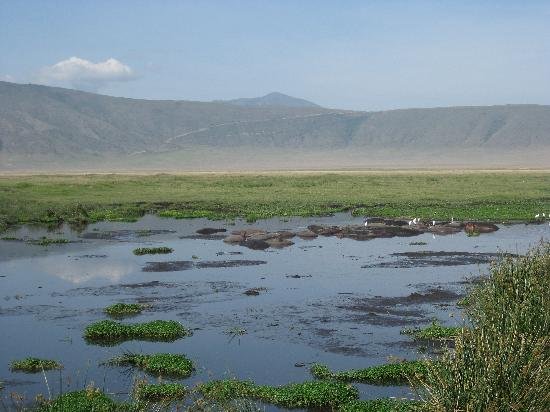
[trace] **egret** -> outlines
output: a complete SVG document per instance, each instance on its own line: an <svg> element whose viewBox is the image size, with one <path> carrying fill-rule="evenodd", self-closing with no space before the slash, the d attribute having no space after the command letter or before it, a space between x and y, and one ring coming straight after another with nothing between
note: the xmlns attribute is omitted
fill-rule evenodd
<svg viewBox="0 0 550 412"><path fill-rule="evenodd" d="M369 220L365 219L364 224L365 227L369 226L368 225L368 221Z"/></svg>
<svg viewBox="0 0 550 412"><path fill-rule="evenodd" d="M432 222L432 226L435 226L436 225L436 221L434 219Z"/></svg>
<svg viewBox="0 0 550 412"><path fill-rule="evenodd" d="M540 214L536 214L535 217L537 220L540 216Z"/></svg>
<svg viewBox="0 0 550 412"><path fill-rule="evenodd" d="M451 218L451 223L455 222L454 221L454 217Z"/></svg>
<svg viewBox="0 0 550 412"><path fill-rule="evenodd" d="M408 222L409 227L410 226L414 223L413 222L412 220Z"/></svg>

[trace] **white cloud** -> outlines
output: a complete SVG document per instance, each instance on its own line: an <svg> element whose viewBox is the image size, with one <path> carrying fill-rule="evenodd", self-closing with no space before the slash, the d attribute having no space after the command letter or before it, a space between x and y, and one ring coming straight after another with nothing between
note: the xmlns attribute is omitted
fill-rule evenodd
<svg viewBox="0 0 550 412"><path fill-rule="evenodd" d="M67 86L85 90L96 91L111 82L120 82L132 80L136 77L134 71L128 66L113 58L110 58L102 62L94 63L90 61L76 57L71 58L61 61L53 65L42 68L38 77L38 82L49 85Z"/></svg>

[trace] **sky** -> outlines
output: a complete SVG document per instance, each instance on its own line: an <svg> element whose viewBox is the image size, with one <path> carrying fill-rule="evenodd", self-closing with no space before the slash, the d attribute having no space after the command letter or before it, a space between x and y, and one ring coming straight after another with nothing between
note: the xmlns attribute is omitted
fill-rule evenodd
<svg viewBox="0 0 550 412"><path fill-rule="evenodd" d="M275 91L306 99L327 107L358 110L381 110L398 108L531 103L550 104L550 1L467 1L351 1L284 1L231 1L156 1L0 0L0 80L60 86L131 98L198 100L205 101L259 96Z"/></svg>

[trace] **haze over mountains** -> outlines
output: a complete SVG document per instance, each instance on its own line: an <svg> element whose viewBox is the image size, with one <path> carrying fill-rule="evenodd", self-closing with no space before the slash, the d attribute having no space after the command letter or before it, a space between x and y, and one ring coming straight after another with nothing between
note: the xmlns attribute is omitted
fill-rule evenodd
<svg viewBox="0 0 550 412"><path fill-rule="evenodd" d="M285 166L285 160L299 153L303 160L320 153L317 163L338 155L342 158L331 167L353 167L353 158L370 159L375 154L383 153L395 161L397 156L418 162L418 168L423 166L421 154L440 152L491 154L504 153L495 160L532 155L536 158L550 153L550 106L518 105L395 110L378 112L361 112L323 108L313 103L274 92L263 97L210 102L140 100L106 96L61 88L0 82L0 169L10 169L43 167L45 162L57 161L60 170L65 163L74 168L104 159L115 159L121 164L130 159L130 168L147 165L147 159L155 159L152 164L170 164L170 168L193 169L195 163L209 154L227 160L229 165L255 155L265 158L264 164ZM540 157L538 166L550 166L544 157ZM361 167L371 167L373 163L367 162Z"/></svg>

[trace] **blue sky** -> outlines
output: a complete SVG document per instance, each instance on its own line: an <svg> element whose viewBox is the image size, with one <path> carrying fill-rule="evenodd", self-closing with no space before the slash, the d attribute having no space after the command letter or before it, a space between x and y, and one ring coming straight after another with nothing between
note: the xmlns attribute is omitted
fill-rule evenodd
<svg viewBox="0 0 550 412"><path fill-rule="evenodd" d="M311 100L324 106L363 110L376 110L396 108L521 103L550 104L550 1L283 1L92 1L0 1L0 79L75 87L111 95L139 98L208 100L258 96L275 90ZM57 66L71 57L79 58Z"/></svg>

